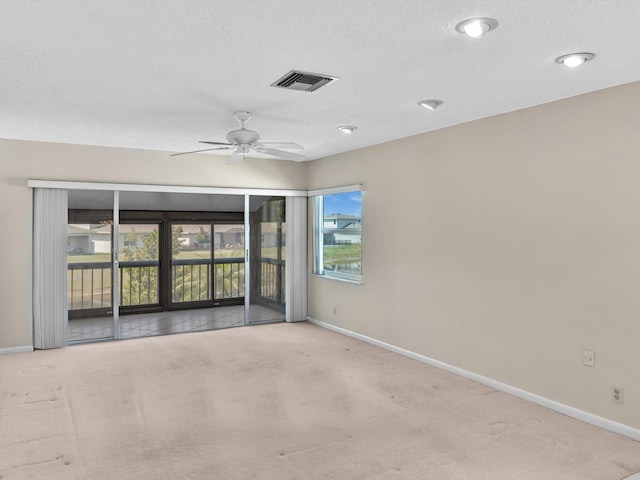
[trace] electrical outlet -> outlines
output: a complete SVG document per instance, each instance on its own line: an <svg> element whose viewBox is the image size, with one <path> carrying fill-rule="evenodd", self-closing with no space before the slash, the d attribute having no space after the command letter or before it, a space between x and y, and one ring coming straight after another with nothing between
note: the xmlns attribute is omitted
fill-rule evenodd
<svg viewBox="0 0 640 480"><path fill-rule="evenodd" d="M595 352L587 349L583 349L583 363L585 366L589 366L593 367L595 364Z"/></svg>
<svg viewBox="0 0 640 480"><path fill-rule="evenodd" d="M332 311L333 316L337 316L337 306L333 306Z"/></svg>
<svg viewBox="0 0 640 480"><path fill-rule="evenodd" d="M624 402L624 388L620 387L613 386L611 390L612 397L612 401L616 403L623 404Z"/></svg>

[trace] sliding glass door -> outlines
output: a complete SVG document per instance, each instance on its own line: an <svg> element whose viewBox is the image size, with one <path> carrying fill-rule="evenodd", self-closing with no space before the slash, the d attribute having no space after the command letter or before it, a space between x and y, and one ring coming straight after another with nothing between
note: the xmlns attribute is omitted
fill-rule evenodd
<svg viewBox="0 0 640 480"><path fill-rule="evenodd" d="M67 230L67 294L68 316L68 342L109 339L114 337L114 325L113 250L113 192L103 191L71 190L68 194L69 212ZM70 208L81 206L85 208Z"/></svg>
<svg viewBox="0 0 640 480"><path fill-rule="evenodd" d="M69 190L68 253L68 340L73 343L130 336L126 325L157 320L138 318L140 314L154 314L169 326L162 325L156 331L168 332L179 331L170 326L173 313L180 310L231 307L225 312L211 313L211 318L199 317L197 329L224 328L231 326L286 321L286 203L284 197L251 195L185 194L97 190Z"/></svg>
<svg viewBox="0 0 640 480"><path fill-rule="evenodd" d="M285 241L286 215L284 197L271 197L251 196L249 201L250 209L248 221L250 230L250 238L249 247L250 293L246 300L248 307L247 324L285 321L286 252Z"/></svg>

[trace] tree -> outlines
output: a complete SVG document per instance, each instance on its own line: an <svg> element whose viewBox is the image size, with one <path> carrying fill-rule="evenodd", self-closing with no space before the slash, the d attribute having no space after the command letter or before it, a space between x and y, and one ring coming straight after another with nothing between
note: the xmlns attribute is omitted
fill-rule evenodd
<svg viewBox="0 0 640 480"><path fill-rule="evenodd" d="M121 277L123 282L122 295L120 301L122 305L137 305L158 303L158 276L159 272L157 263L159 252L158 230L154 229L148 234L139 235L133 226L125 238L126 247L122 251L125 262L136 262L151 261L155 264L143 265L120 266L124 269Z"/></svg>
<svg viewBox="0 0 640 480"><path fill-rule="evenodd" d="M183 230L182 226L178 225L173 227L171 231L171 240L172 254L174 258L181 252L184 240L179 238L183 234Z"/></svg>
<svg viewBox="0 0 640 480"><path fill-rule="evenodd" d="M198 244L206 244L211 242L211 240L210 233L204 230L202 226L199 227L199 232L196 234L195 239Z"/></svg>
<svg viewBox="0 0 640 480"><path fill-rule="evenodd" d="M152 230L149 234L144 234L140 235L140 239L143 245L139 245L138 238L138 234L133 226L125 238L125 242L128 246L124 248L122 252L126 261L134 261L157 260L159 251L158 230L156 229Z"/></svg>
<svg viewBox="0 0 640 480"><path fill-rule="evenodd" d="M123 264L122 269L122 293L120 301L121 305L144 305L158 303L159 267L159 230L155 229L148 233L139 234L133 226L125 238L126 247L122 249ZM185 302L211 299L212 294L211 275L215 275L217 287L216 297L244 296L244 264L225 264L213 265L205 263L189 264L183 265L173 265L171 275L171 295L173 302ZM181 226L174 226L171 231L171 244L172 258L177 259L181 251L184 241L180 238L184 232ZM196 239L200 242L210 236L202 227ZM144 262L147 264L128 265L124 262ZM234 251L235 256L243 256L244 250Z"/></svg>

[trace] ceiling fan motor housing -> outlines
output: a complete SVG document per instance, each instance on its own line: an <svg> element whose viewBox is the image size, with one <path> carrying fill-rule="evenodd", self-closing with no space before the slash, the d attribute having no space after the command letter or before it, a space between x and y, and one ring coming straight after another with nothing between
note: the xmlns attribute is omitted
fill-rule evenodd
<svg viewBox="0 0 640 480"><path fill-rule="evenodd" d="M227 135L227 139L229 143L236 145L255 145L259 141L260 135L256 132L251 130L243 129L231 131Z"/></svg>

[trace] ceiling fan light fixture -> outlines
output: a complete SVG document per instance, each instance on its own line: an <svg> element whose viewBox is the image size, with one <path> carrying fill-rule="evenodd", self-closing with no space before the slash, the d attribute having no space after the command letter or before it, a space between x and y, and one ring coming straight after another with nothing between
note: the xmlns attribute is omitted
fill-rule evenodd
<svg viewBox="0 0 640 480"><path fill-rule="evenodd" d="M570 68L575 68L595 58L595 54L591 53L584 52L582 53L575 53L563 55L557 58L556 58L555 62L566 66Z"/></svg>
<svg viewBox="0 0 640 480"><path fill-rule="evenodd" d="M357 129L357 127L355 126L341 126L337 128L339 132L345 135L350 135L354 133Z"/></svg>
<svg viewBox="0 0 640 480"><path fill-rule="evenodd" d="M430 99L432 100L423 100L417 103L420 106L428 110L432 111L436 110L439 106L443 104L443 101L435 99Z"/></svg>
<svg viewBox="0 0 640 480"><path fill-rule="evenodd" d="M472 38L479 38L483 36L487 33L497 28L498 24L497 20L490 18L470 18L459 23L455 26L455 30Z"/></svg>

